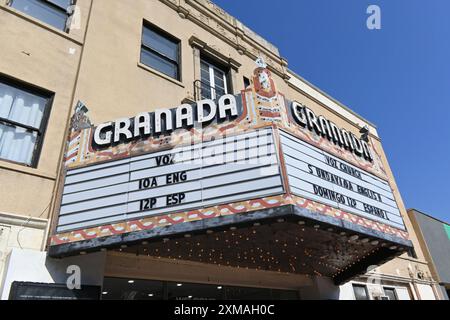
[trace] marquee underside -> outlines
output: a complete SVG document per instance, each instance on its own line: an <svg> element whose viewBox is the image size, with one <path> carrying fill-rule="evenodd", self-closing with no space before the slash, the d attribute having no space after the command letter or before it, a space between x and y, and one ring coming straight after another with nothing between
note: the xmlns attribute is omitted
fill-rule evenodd
<svg viewBox="0 0 450 320"><path fill-rule="evenodd" d="M155 229L55 246L51 246L49 252L52 257L63 257L103 250L113 250L140 255L198 262L240 268L331 277L338 284L368 271L369 266L379 265L405 252L411 245L410 241L383 233L338 219L321 215L309 210L290 205L231 216L227 216Z"/></svg>

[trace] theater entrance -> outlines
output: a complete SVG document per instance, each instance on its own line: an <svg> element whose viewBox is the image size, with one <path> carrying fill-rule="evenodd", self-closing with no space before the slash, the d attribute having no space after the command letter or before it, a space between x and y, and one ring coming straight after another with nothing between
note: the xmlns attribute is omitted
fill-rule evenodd
<svg viewBox="0 0 450 320"><path fill-rule="evenodd" d="M102 300L184 300L188 301L203 300L295 300L299 299L298 292L293 290L282 290L266 288L258 288L204 284L199 284L167 281L145 280L118 278L105 278L102 293Z"/></svg>

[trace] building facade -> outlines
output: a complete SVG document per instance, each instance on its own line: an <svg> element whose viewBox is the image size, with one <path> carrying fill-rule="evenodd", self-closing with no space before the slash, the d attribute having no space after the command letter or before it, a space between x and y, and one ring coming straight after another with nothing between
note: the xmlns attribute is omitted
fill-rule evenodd
<svg viewBox="0 0 450 320"><path fill-rule="evenodd" d="M211 2L204 0L69 1L31 0L0 0L0 181L0 236L2 299L17 298L25 285L64 285L73 272L81 271L81 284L98 288L102 299L264 298L337 299L437 299L441 297L401 198L375 126L292 72L278 49ZM232 162L247 161L240 168L212 165L208 175L203 150L200 165L179 170L173 157L178 148L207 150L220 144L234 157ZM254 148L258 161L267 156L272 163L249 163L250 154L240 160L240 151ZM240 149L239 140L251 144Z"/></svg>
<svg viewBox="0 0 450 320"><path fill-rule="evenodd" d="M429 264L430 269L432 276L439 284L441 297L448 300L450 296L450 225L433 217L414 209L409 209L408 214L412 222L414 230L417 235L421 247Z"/></svg>

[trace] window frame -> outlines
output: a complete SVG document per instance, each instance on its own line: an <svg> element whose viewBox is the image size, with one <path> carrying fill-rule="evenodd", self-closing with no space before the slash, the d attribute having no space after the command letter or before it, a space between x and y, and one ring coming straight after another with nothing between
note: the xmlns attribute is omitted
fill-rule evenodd
<svg viewBox="0 0 450 320"><path fill-rule="evenodd" d="M47 100L39 128L35 128L18 122L0 117L0 124L8 126L24 128L28 132L37 132L36 140L30 164L15 161L6 159L0 157L0 161L14 164L31 168L37 169L39 162L45 136L47 129L52 107L54 99L54 93L31 84L5 76L0 73L0 83L4 84L33 95Z"/></svg>
<svg viewBox="0 0 450 320"><path fill-rule="evenodd" d="M358 299L357 298L355 291L355 287L364 288L367 299L365 300L371 300L368 290L367 285L364 284L352 283L353 294L355 298L355 300L362 301L364 300Z"/></svg>
<svg viewBox="0 0 450 320"><path fill-rule="evenodd" d="M215 75L214 70L216 69L223 72L224 89L225 95L230 93L230 81L229 76L230 72L230 68L217 63L216 63L207 56L201 55L200 58L200 80L201 84L207 84L203 82L201 64L203 63L209 66L209 81L211 92L211 97L206 98L214 100L218 99L217 94L217 89L215 83Z"/></svg>
<svg viewBox="0 0 450 320"><path fill-rule="evenodd" d="M139 62L144 65L170 78L180 82L182 81L182 76L181 74L182 70L181 66L182 62L181 60L182 56L181 53L182 41L178 38L169 33L161 28L146 20L144 20L142 24L140 55ZM168 57L162 53L144 44L144 34L145 28L149 29L164 38L177 44L177 54L176 52L177 61L172 60L172 58ZM145 50L150 51L151 53L164 60L177 66L176 67L177 77L175 78L159 70L154 67L143 62L142 57L142 52Z"/></svg>
<svg viewBox="0 0 450 320"><path fill-rule="evenodd" d="M398 296L397 291L395 287L387 286L383 286L383 292L384 296L386 296L390 298L386 293L386 290L392 290L394 294L395 299L394 301L400 300L398 298Z"/></svg>
<svg viewBox="0 0 450 320"><path fill-rule="evenodd" d="M69 18L70 18L72 14L68 12L68 8L72 6L76 5L77 0L70 0L70 5L66 8L61 7L55 3L51 1L47 0L36 0L39 2L55 10L57 10L66 14L65 25L63 30L62 28L62 30L57 27L42 20L33 16L28 13L14 7L13 8L13 4L15 0L8 0L6 5L28 16L32 17L37 20L56 29L63 31L61 32L69 33L70 29L68 28L67 27L67 22Z"/></svg>

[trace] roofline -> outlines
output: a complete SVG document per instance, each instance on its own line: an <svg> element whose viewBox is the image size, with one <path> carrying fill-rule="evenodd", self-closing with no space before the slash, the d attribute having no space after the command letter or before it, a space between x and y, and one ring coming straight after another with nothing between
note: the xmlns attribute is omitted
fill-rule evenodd
<svg viewBox="0 0 450 320"><path fill-rule="evenodd" d="M322 90L299 75L295 72L288 68L287 71L292 75L296 77L300 80L304 82L315 90L341 107L352 114L353 115L357 117L361 120L367 123L371 126L376 129L378 129L377 126L370 121L366 119L348 107Z"/></svg>
<svg viewBox="0 0 450 320"><path fill-rule="evenodd" d="M441 223L446 225L450 226L450 223L444 221L421 211L417 209L413 208L408 208L410 209L407 209L408 214L410 211L414 211L428 217Z"/></svg>

